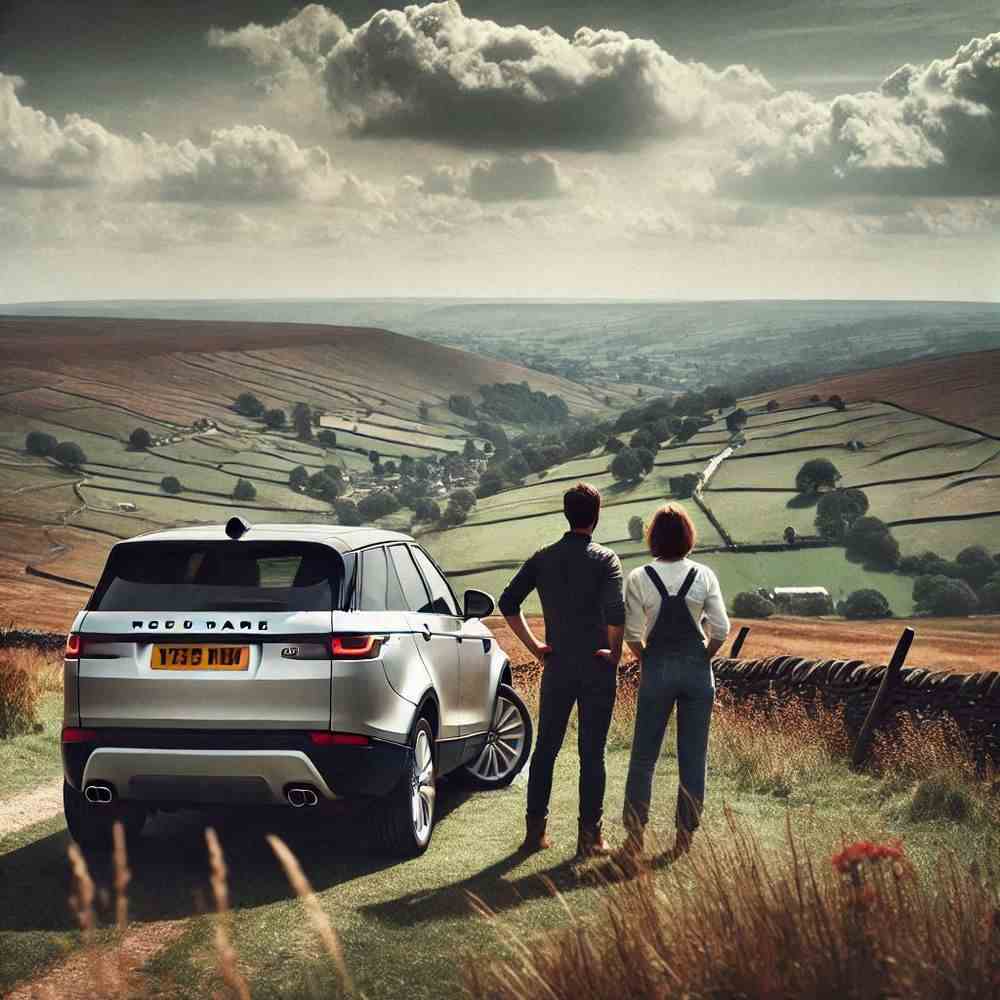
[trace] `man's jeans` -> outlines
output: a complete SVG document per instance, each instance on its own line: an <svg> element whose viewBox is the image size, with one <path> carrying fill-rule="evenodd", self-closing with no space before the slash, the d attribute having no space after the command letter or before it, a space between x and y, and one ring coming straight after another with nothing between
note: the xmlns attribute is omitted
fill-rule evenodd
<svg viewBox="0 0 1000 1000"><path fill-rule="evenodd" d="M527 811L533 817L546 817L552 787L554 764L562 746L573 705L578 704L578 744L580 760L579 795L579 821L586 825L598 824L602 818L606 779L605 766L605 749L617 690L617 670L606 662L594 657L569 661L560 659L554 652L547 657L542 677L537 739L529 773Z"/></svg>
<svg viewBox="0 0 1000 1000"><path fill-rule="evenodd" d="M677 708L677 752L680 784L676 810L676 826L691 833L697 828L705 793L709 729L714 699L714 677L707 653L695 650L667 656L649 656L643 661L634 738L626 787L624 818L627 827L645 826L648 821L653 778L668 723L675 704Z"/></svg>

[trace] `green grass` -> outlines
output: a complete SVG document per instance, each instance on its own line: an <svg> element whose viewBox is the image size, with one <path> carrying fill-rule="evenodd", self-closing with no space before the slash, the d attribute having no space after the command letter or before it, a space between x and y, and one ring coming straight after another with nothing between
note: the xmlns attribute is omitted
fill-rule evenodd
<svg viewBox="0 0 1000 1000"><path fill-rule="evenodd" d="M0 771L3 775L3 781L0 787L0 801L33 789L40 783L56 778L61 774L60 739L63 708L63 697L61 693L47 693L39 702L38 720L43 731L0 740Z"/></svg>
<svg viewBox="0 0 1000 1000"><path fill-rule="evenodd" d="M953 522L941 522L897 527L892 530L903 554L917 554L928 550L936 552L946 558L953 558L965 547L978 544L985 545L991 552L997 548L996 540L1000 535L1000 516Z"/></svg>
<svg viewBox="0 0 1000 1000"><path fill-rule="evenodd" d="M333 974L263 837L277 831L295 851L343 945L351 975L368 998L458 996L463 963L594 913L603 897L593 865L576 868L567 863L575 845L576 755L572 731L557 768L550 823L557 847L527 859L515 853L523 823L524 777L502 793L471 793L449 780L439 789L441 816L432 845L425 857L402 863L368 853L364 818L344 817L323 825L289 814L238 816L218 826L229 866L234 943L255 996L294 997L335 995ZM998 828L974 810L959 809L925 782L889 781L850 772L845 764L822 759L792 770L794 781L776 787L749 779L743 761L728 754L711 770L703 838L726 835L726 807L769 847L780 848L790 821L801 850L828 857L844 837L901 835L918 870L928 870L942 850L950 850L965 864L995 856L1000 844ZM76 943L70 913L58 903L67 893L64 832L58 818L25 830L0 845L7 887L16 903L0 912L0 990L5 990ZM208 892L201 822L190 813L158 818L131 855L130 909L135 923L192 916ZM160 993L180 998L208 996L215 988L210 921L196 917L181 938L155 957L145 971ZM677 774L670 732L654 789L653 833L668 841ZM607 828L612 840L621 839L620 814L628 752L617 743L608 755ZM99 888L109 888L112 874L105 862L91 866ZM498 915L490 922L473 913L471 893Z"/></svg>

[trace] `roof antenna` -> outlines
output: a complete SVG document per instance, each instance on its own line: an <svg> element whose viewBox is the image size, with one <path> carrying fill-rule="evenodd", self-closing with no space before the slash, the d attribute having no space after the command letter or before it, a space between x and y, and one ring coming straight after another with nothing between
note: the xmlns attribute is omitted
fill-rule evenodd
<svg viewBox="0 0 1000 1000"><path fill-rule="evenodd" d="M228 520L225 526L225 532L228 537L233 540L239 540L250 528L250 524L241 517L235 516Z"/></svg>

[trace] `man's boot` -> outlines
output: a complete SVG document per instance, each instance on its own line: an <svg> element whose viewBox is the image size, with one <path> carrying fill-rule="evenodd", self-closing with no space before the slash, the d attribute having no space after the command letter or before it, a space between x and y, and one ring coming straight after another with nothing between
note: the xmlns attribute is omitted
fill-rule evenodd
<svg viewBox="0 0 1000 1000"><path fill-rule="evenodd" d="M546 833L547 823L547 817L543 816L539 817L526 814L526 835L521 847L522 852L534 853L552 847L552 842Z"/></svg>
<svg viewBox="0 0 1000 1000"><path fill-rule="evenodd" d="M631 877L638 875L642 868L642 863L644 847L644 827L639 824L626 824L627 836L624 844L615 854L614 858L615 862L625 875Z"/></svg>
<svg viewBox="0 0 1000 1000"><path fill-rule="evenodd" d="M605 840L602 833L602 825L600 821L596 823L585 823L581 821L579 825L579 832L576 859L581 860L597 857L606 857L613 853L611 847Z"/></svg>

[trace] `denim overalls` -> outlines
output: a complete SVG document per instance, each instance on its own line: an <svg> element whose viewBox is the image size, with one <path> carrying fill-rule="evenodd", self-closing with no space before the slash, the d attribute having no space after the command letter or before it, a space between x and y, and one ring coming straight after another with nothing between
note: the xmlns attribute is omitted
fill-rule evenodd
<svg viewBox="0 0 1000 1000"><path fill-rule="evenodd" d="M676 595L670 595L655 568L648 564L644 569L663 598L660 611L647 640L642 663L636 722L625 796L625 823L628 828L638 830L648 822L653 777L671 712L677 703L677 751L680 783L676 812L677 829L691 833L697 828L705 791L709 728L715 692L713 672L701 632L691 615L686 596L697 575L697 568L691 569Z"/></svg>

